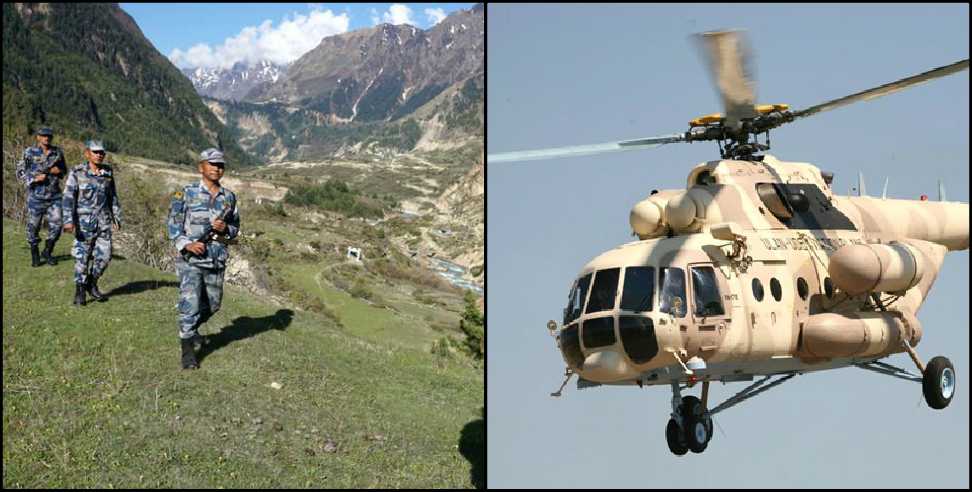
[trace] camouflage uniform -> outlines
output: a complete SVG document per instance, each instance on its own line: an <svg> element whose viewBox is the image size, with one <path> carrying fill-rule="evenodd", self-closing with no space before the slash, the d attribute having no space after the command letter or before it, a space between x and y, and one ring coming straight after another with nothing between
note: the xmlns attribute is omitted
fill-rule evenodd
<svg viewBox="0 0 972 492"><path fill-rule="evenodd" d="M61 204L62 194L60 185L62 176L67 173L63 152L59 147L49 145L49 153L45 156L42 148L38 145L30 147L24 150L22 159L18 164L16 172L19 181L26 187L27 196L28 219L26 229L28 242L32 247L39 243L38 231L43 217L47 215L48 225L48 242L52 247L61 234L62 221ZM62 174L56 175L48 173L44 181L37 183L33 181L36 175L40 174L50 167L58 167Z"/></svg>
<svg viewBox="0 0 972 492"><path fill-rule="evenodd" d="M102 276L111 259L112 221L121 226L121 211L111 166L103 165L95 172L91 171L89 163L85 161L71 170L67 180L63 201L63 209L65 213L65 224L75 224L75 241L71 252L75 258L75 280L76 284L94 283Z"/></svg>
<svg viewBox="0 0 972 492"><path fill-rule="evenodd" d="M224 271L228 257L228 246L223 241L233 240L238 235L240 220L235 193L222 186L214 197L201 181L186 186L173 194L168 219L168 237L173 243L177 252L176 267L180 279L179 324L179 337L184 340L198 337L198 327L219 310L222 296ZM225 235L218 240L206 241L210 234L212 221L221 217L226 224ZM198 256L184 250L185 246L195 241L206 242L205 254Z"/></svg>

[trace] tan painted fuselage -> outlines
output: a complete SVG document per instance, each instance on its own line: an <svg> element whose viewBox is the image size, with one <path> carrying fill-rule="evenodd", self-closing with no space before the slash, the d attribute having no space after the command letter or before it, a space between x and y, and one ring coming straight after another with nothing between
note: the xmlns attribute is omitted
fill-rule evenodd
<svg viewBox="0 0 972 492"><path fill-rule="evenodd" d="M968 249L968 205L964 203L835 196L817 168L811 164L783 162L767 154L761 161L713 161L694 167L685 190L663 190L635 206L630 223L641 239L605 252L586 264L577 278L608 269L620 269L613 307L581 312L557 333L561 346L565 329L576 328L579 334L588 321L612 318L615 342L605 345L609 334L596 339L576 336L580 357L564 357L571 369L587 381L610 384L661 384L690 380L681 363L704 361L706 369L696 371L692 379L732 381L763 374L829 369L879 358L906 350L903 343L915 346L923 333L916 316L937 275L947 251ZM638 312L622 308L626 270L631 267L654 267L652 309ZM635 335L623 332L621 318L631 324L634 318L649 319L657 351L649 360L634 360L626 343ZM722 308L709 311L698 302L692 269L713 271ZM684 297L677 300L685 309L671 309L671 296L663 303L659 273L660 268L679 268L684 274ZM787 189L804 195L791 200L774 194L772 183L786 183ZM810 214L794 210L800 201L810 201ZM905 289L893 292L867 290L873 286ZM830 259L843 250L834 265Z"/></svg>

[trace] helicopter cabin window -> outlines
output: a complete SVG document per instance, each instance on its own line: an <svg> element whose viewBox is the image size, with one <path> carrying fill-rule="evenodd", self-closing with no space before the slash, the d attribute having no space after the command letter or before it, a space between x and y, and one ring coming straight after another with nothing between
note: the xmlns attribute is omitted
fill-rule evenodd
<svg viewBox="0 0 972 492"><path fill-rule="evenodd" d="M589 349L613 345L616 340L614 329L614 317L611 316L588 319L583 322L581 337L582 336L584 347Z"/></svg>
<svg viewBox="0 0 972 492"><path fill-rule="evenodd" d="M771 293L773 297L776 301L780 301L782 296L782 290L780 282L775 278L771 278L770 285Z"/></svg>
<svg viewBox="0 0 972 492"><path fill-rule="evenodd" d="M654 267L627 267L625 270L624 282L620 309L628 311L643 312L652 310L652 301L654 293Z"/></svg>
<svg viewBox="0 0 972 492"><path fill-rule="evenodd" d="M685 279L683 270L680 268L661 268L659 276L660 296L660 311L671 314L676 317L681 318L686 315Z"/></svg>
<svg viewBox="0 0 972 492"><path fill-rule="evenodd" d="M619 331L623 346L630 359L636 364L642 364L647 362L657 354L658 350L658 346L653 327L653 322L651 318L646 317L624 316L619 316Z"/></svg>
<svg viewBox="0 0 972 492"><path fill-rule="evenodd" d="M833 283L830 277L826 277L824 281L824 286L825 294L828 299L832 299L834 295L834 290Z"/></svg>
<svg viewBox="0 0 972 492"><path fill-rule="evenodd" d="M854 224L841 212L837 209L815 184L757 183L756 188L757 194L762 202L775 217L790 229L823 229L856 230Z"/></svg>
<svg viewBox="0 0 972 492"><path fill-rule="evenodd" d="M752 287L753 295L756 301L762 301L764 294L764 290L763 286L761 282L758 278L754 278L752 282Z"/></svg>
<svg viewBox="0 0 972 492"><path fill-rule="evenodd" d="M613 309L615 304L615 300L617 296L617 292L620 268L612 268L597 271L594 280L589 301L584 312L589 313Z"/></svg>
<svg viewBox="0 0 972 492"><path fill-rule="evenodd" d="M693 267L690 269L692 280L692 285L694 296L694 314L701 317L710 316L724 315L725 313L721 300L715 273L713 267Z"/></svg>
<svg viewBox="0 0 972 492"><path fill-rule="evenodd" d="M564 325L571 323L580 316L582 307L586 298L588 288L593 274L588 274L576 281L570 293L568 301L568 305L565 311L565 316Z"/></svg>
<svg viewBox="0 0 972 492"><path fill-rule="evenodd" d="M797 281L797 286L798 294L802 300L806 301L809 293L809 289L807 281L803 277L799 277Z"/></svg>
<svg viewBox="0 0 972 492"><path fill-rule="evenodd" d="M561 349L569 366L573 368L580 368L584 360L580 347L579 333L577 324L573 324L563 329L560 335L560 343Z"/></svg>

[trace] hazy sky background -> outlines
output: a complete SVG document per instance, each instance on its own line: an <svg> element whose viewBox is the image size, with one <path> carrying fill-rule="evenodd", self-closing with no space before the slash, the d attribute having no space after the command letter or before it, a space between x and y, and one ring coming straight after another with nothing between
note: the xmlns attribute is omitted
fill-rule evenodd
<svg viewBox="0 0 972 492"><path fill-rule="evenodd" d="M266 58L278 63L289 63L318 45L323 37L371 27L380 23L407 24L426 30L455 10L472 8L473 4L441 3L419 3L399 4L380 3L358 4L292 3L190 3L173 4L122 3L122 8L135 19L142 31L162 54L170 58L179 68L222 65L227 68L237 61L254 61Z"/></svg>
<svg viewBox="0 0 972 492"><path fill-rule="evenodd" d="M969 487L969 251L949 253L930 296L919 313L925 332L917 351L924 361L943 354L955 364L958 386L951 405L941 412L926 407L919 384L853 368L802 375L716 416L716 433L704 454L671 455L664 439L671 394L669 387L576 389L573 381L559 400L548 396L562 381L564 363L544 325L551 318L559 322L571 282L584 264L599 253L631 240L628 210L655 188L681 188L692 165L719 157L715 142L704 142L599 156L492 165L487 168L488 361L488 486L493 487ZM789 103L795 110L968 58L969 5L622 5L488 5L488 153L601 142L682 132L693 117L721 110L720 100L688 35L723 28L746 28L754 49L759 103ZM809 162L836 173L835 191L845 195L862 169L871 195L880 195L884 177L890 177L889 197L916 198L923 192L936 199L938 178L946 179L948 199L969 202L969 71L963 72L894 94L821 114L773 131L771 153L784 160ZM710 389L710 408L749 383L714 383ZM916 371L907 355L897 354L888 362Z"/></svg>

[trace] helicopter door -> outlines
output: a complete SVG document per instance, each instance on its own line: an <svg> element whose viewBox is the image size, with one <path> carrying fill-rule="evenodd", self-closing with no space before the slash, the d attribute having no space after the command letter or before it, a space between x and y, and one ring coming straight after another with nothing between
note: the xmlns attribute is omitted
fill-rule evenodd
<svg viewBox="0 0 972 492"><path fill-rule="evenodd" d="M690 344L699 348L701 352L714 351L718 346L719 342L725 334L730 322L733 295L729 290L728 285L720 271L710 263L689 264L689 283L691 290L691 300L689 307L696 333L698 342Z"/></svg>

